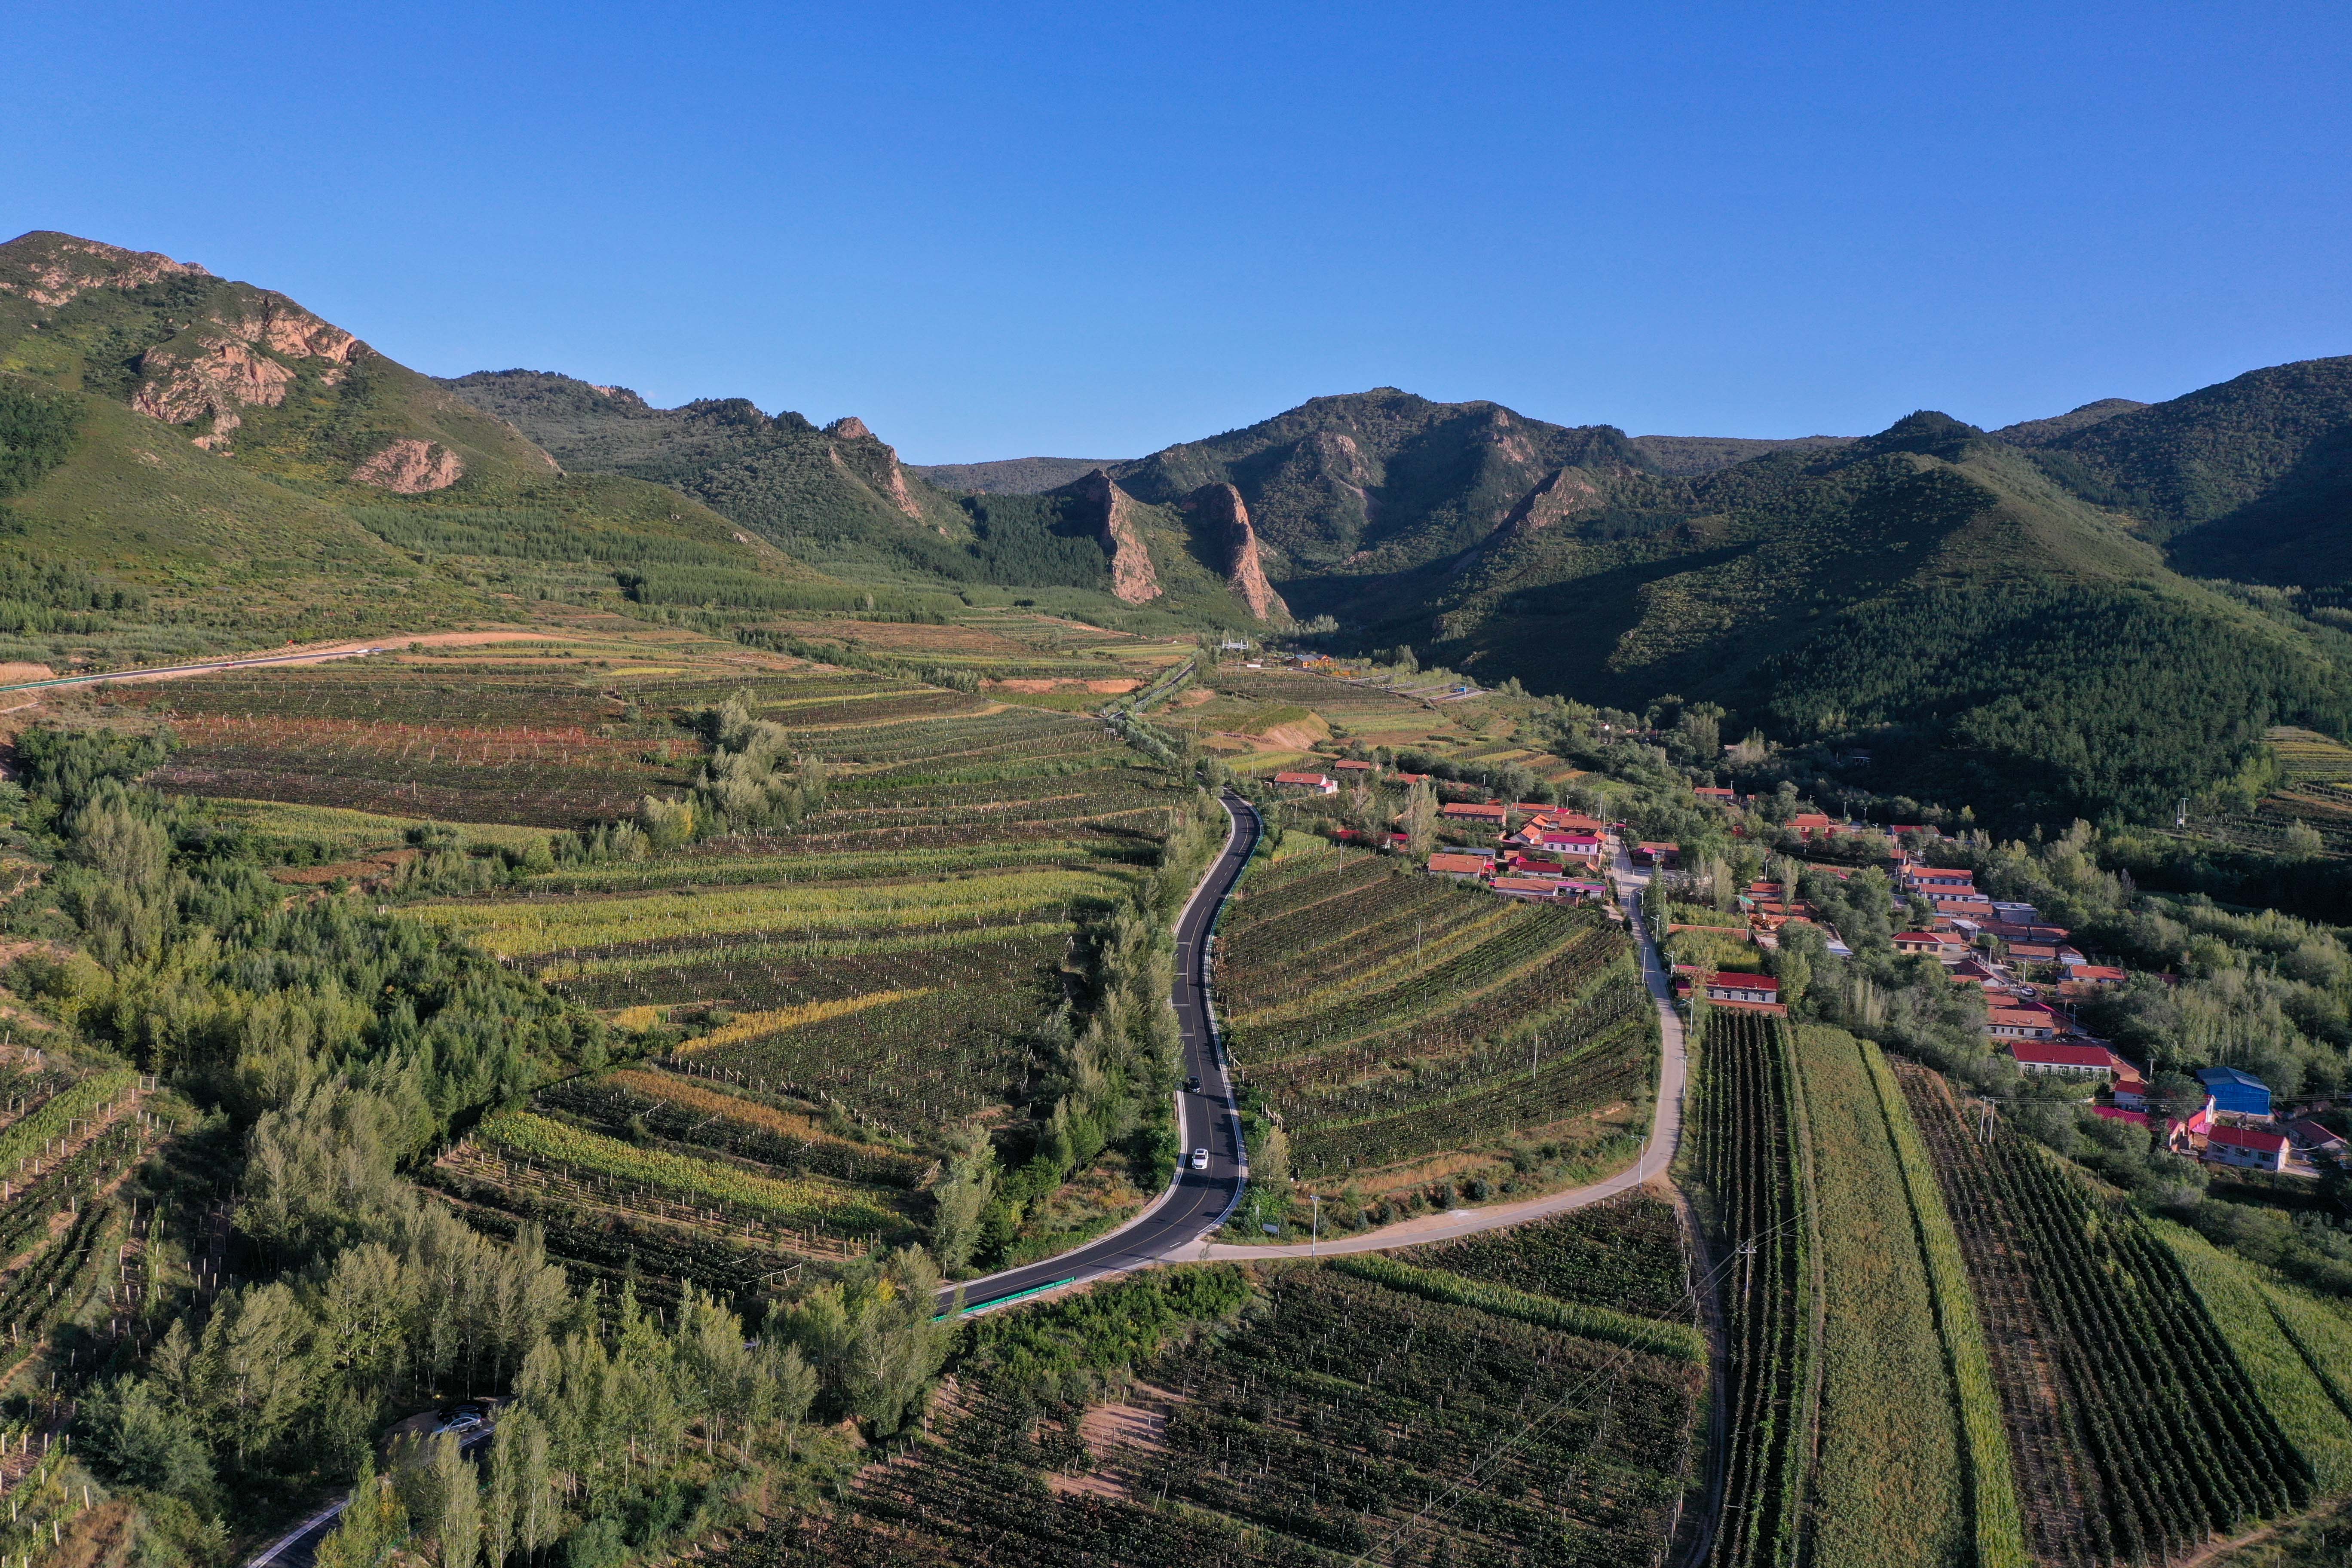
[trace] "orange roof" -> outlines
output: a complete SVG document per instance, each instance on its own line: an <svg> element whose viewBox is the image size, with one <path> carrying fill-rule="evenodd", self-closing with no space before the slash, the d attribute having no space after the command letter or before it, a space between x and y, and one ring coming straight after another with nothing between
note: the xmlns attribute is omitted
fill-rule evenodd
<svg viewBox="0 0 2352 1568"><path fill-rule="evenodd" d="M1372 771L1376 764L1366 761L1341 759L1334 762L1332 765L1335 769L1351 771Z"/></svg>
<svg viewBox="0 0 2352 1568"><path fill-rule="evenodd" d="M1492 862L1483 857L1443 853L1431 855L1428 861L1428 869L1433 872L1483 874L1491 867Z"/></svg>

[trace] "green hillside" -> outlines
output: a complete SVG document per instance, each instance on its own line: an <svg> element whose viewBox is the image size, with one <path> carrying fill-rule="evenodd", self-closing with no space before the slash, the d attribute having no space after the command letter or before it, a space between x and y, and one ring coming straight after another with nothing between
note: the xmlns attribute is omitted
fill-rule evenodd
<svg viewBox="0 0 2352 1568"><path fill-rule="evenodd" d="M1285 556L1294 574L1320 571L1359 576L1410 568L1465 548L1488 535L1539 482L1566 465L1634 473L1651 466L1622 432L1611 426L1565 427L1525 417L1493 403L1438 404L1391 387L1318 399L1243 430L1171 447L1113 470L1120 484L1143 500L1167 504L1213 483L1232 483L1244 500L1264 543Z"/></svg>
<svg viewBox="0 0 2352 1568"><path fill-rule="evenodd" d="M1091 463L1034 489L951 496L928 483L855 417L820 428L795 412L767 416L744 399L701 400L671 409L654 408L633 392L539 371L472 374L446 384L455 394L528 433L572 470L618 474L672 487L788 552L845 579L902 587L1063 589L1079 591L1077 605L1105 615L1131 612L1142 605L1209 624L1241 625L1262 618L1226 587L1229 552L1213 538L1196 542L1181 509L1146 506L1132 517L1153 566L1147 593L1131 562L1124 583L1108 534L1107 500L1088 487ZM1047 468L1032 468L1029 481L1053 477Z"/></svg>
<svg viewBox="0 0 2352 1568"><path fill-rule="evenodd" d="M518 612L543 599L619 607L630 602L849 603L853 593L674 492L622 478L571 475L507 421L476 408L279 293L214 277L198 266L51 233L32 233L0 247L0 521L12 543L9 575L0 583L0 657L100 667L297 637L412 629Z"/></svg>
<svg viewBox="0 0 2352 1568"><path fill-rule="evenodd" d="M2352 355L2264 368L2166 402L2117 414L2035 446L2037 458L2056 479L2087 500L2129 512L2145 522L2150 536L2164 542L2179 569L2197 574L2311 586L2352 581Z"/></svg>
<svg viewBox="0 0 2352 1568"><path fill-rule="evenodd" d="M2352 721L2352 680L2295 633L2179 576L2124 522L2062 490L2027 455L1942 415L1919 413L1870 439L1826 451L1783 451L1695 479L1570 469L1551 483L1549 521L1531 509L1471 552L1349 595L1333 582L1284 584L1301 612L1370 610L1360 635L1370 646L1406 641L1449 666L1637 710L1664 690L1727 706L1728 730L1759 724L1781 740L1865 738L1877 761L1855 782L1999 810L2020 820L2117 812L2148 817L2238 772L2262 747L2262 725L2289 712L2336 734Z"/></svg>
<svg viewBox="0 0 2352 1568"><path fill-rule="evenodd" d="M911 466L908 469L936 488L950 491L979 494L1037 494L1070 482L1098 468L1116 467L1119 460L1035 457L1020 458L944 465Z"/></svg>

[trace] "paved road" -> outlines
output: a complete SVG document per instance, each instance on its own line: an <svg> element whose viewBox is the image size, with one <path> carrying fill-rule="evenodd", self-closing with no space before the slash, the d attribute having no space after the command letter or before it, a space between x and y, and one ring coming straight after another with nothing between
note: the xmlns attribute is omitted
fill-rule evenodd
<svg viewBox="0 0 2352 1568"><path fill-rule="evenodd" d="M1674 1005L1670 973L1640 916L1641 894L1652 873L1633 866L1621 841L1611 874L1638 945L1645 983L1658 1015L1662 1037L1662 1064L1652 1131L1633 1166L1597 1183L1517 1203L1451 1211L1318 1243L1258 1246L1204 1243L1183 1254L1188 1259L1229 1260L1362 1252L1439 1241L1543 1218L1596 1204L1665 1174L1672 1167L1680 1142L1688 1065L1682 1021Z"/></svg>
<svg viewBox="0 0 2352 1568"><path fill-rule="evenodd" d="M248 1560L246 1568L314 1568L319 1545L337 1526L350 1501L350 1493L340 1496ZM461 1441L460 1451L468 1458L479 1463L491 1439L493 1427L486 1426Z"/></svg>
<svg viewBox="0 0 2352 1568"><path fill-rule="evenodd" d="M1177 976L1173 1000L1181 1033L1187 1073L1200 1079L1202 1090L1178 1094L1183 1157L1176 1181L1140 1215L1118 1230L1050 1259L967 1282L962 1288L967 1311L1055 1285L1089 1279L1156 1263L1178 1255L1217 1228L1239 1200L1247 1172L1231 1086L1211 1025L1206 941L1219 909L1246 864L1262 830L1255 809L1239 796L1227 794L1221 802L1231 821L1226 844L1180 916L1177 930ZM1200 1173L1188 1168L1191 1150L1208 1148L1210 1166Z"/></svg>

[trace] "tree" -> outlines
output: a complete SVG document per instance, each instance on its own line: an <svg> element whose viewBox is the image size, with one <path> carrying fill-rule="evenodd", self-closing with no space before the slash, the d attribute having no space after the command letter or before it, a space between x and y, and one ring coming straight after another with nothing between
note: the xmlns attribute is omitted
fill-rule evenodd
<svg viewBox="0 0 2352 1568"><path fill-rule="evenodd" d="M936 1187L932 1249L941 1269L951 1272L965 1267L979 1238L981 1216L994 1191L996 1172L993 1156L985 1136L975 1130L965 1130L955 1136L945 1170Z"/></svg>
<svg viewBox="0 0 2352 1568"><path fill-rule="evenodd" d="M1439 809L1433 786L1425 781L1411 785L1403 815L1403 827L1408 838L1408 853L1417 858L1426 856L1433 844Z"/></svg>
<svg viewBox="0 0 2352 1568"><path fill-rule="evenodd" d="M2309 823L2296 819L2287 829L2284 840L2284 848L2287 855L2297 859L2309 860L2324 854L2326 847L2323 836Z"/></svg>
<svg viewBox="0 0 2352 1568"><path fill-rule="evenodd" d="M376 1473L371 1455L361 1461L352 1494L337 1527L320 1542L314 1558L318 1568L376 1568L408 1539L408 1514L391 1475Z"/></svg>
<svg viewBox="0 0 2352 1568"><path fill-rule="evenodd" d="M481 1497L473 1467L465 1459L456 1433L440 1433L431 1440L431 1461L438 1513L433 1533L438 1542L438 1568L475 1568L481 1546Z"/></svg>

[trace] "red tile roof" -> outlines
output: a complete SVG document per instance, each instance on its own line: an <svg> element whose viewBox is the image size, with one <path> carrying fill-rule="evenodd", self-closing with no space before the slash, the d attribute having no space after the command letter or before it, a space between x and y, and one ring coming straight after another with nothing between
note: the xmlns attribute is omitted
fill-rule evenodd
<svg viewBox="0 0 2352 1568"><path fill-rule="evenodd" d="M2073 1046L2051 1041L2012 1041L2008 1046L2013 1058L2022 1064L2110 1070L2115 1064L2110 1053L2103 1047ZM2047 1016L1996 1007L1990 1016L1997 1020L2025 1025L2048 1025L2053 1021ZM2004 1013L2016 1016L2005 1018Z"/></svg>
<svg viewBox="0 0 2352 1568"><path fill-rule="evenodd" d="M2214 1126L2208 1135L2209 1142L2267 1153L2275 1154L2288 1147L2288 1138L2282 1133L2226 1124Z"/></svg>

